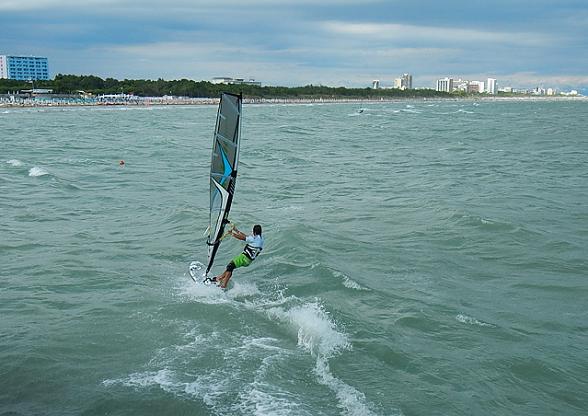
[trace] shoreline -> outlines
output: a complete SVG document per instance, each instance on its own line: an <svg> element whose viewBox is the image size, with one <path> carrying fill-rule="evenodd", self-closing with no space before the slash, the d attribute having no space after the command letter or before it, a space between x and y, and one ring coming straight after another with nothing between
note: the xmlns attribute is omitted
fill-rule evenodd
<svg viewBox="0 0 588 416"><path fill-rule="evenodd" d="M559 101L588 101L588 97L584 96L528 96L488 97L452 97L448 98L428 97L405 97L372 99L368 98L244 98L243 103L249 105L261 104L270 105L344 104L371 104L415 101L424 102L453 101L458 102L463 101L467 102L490 101L519 102L548 101L552 102ZM170 106L218 105L220 98L170 98L148 97L144 98L134 97L126 99L106 100L95 100L52 98L36 98L26 98L0 99L0 108L53 108L76 107L99 107L122 106L137 107Z"/></svg>

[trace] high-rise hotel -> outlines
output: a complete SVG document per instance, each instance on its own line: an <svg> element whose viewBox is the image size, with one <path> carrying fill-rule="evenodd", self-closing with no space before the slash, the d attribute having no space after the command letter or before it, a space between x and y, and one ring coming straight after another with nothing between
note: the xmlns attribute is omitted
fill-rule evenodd
<svg viewBox="0 0 588 416"><path fill-rule="evenodd" d="M48 60L46 57L20 56L0 55L0 78L19 80L49 80Z"/></svg>

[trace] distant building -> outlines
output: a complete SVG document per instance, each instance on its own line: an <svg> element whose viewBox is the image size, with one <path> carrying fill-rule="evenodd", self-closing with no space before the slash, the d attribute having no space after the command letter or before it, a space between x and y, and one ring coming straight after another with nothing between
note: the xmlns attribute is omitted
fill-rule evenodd
<svg viewBox="0 0 588 416"><path fill-rule="evenodd" d="M461 79L455 80L453 80L453 91L456 91L467 92L468 86L468 81L460 78Z"/></svg>
<svg viewBox="0 0 588 416"><path fill-rule="evenodd" d="M487 81L486 88L486 92L493 95L497 93L497 80L492 78L488 78Z"/></svg>
<svg viewBox="0 0 588 416"><path fill-rule="evenodd" d="M542 87L536 87L532 92L533 95L546 95L546 89Z"/></svg>
<svg viewBox="0 0 588 416"><path fill-rule="evenodd" d="M379 89L380 87L380 80L373 80L372 83L372 88L375 89Z"/></svg>
<svg viewBox="0 0 588 416"><path fill-rule="evenodd" d="M441 79L437 80L436 90L439 91L445 92L449 92L449 93L453 91L453 79L451 78L443 78L445 79Z"/></svg>
<svg viewBox="0 0 588 416"><path fill-rule="evenodd" d="M6 60L6 56L2 55L0 55L0 79L6 79L8 78L7 65Z"/></svg>
<svg viewBox="0 0 588 416"><path fill-rule="evenodd" d="M576 96L580 95L578 91L576 90L572 90L568 92L563 92L563 90L560 94L563 96Z"/></svg>
<svg viewBox="0 0 588 416"><path fill-rule="evenodd" d="M412 89L412 75L407 73L404 73L401 78L396 78L394 81L394 88L404 90L408 89Z"/></svg>
<svg viewBox="0 0 588 416"><path fill-rule="evenodd" d="M229 84L230 80L231 82L233 78L229 77L213 77L210 82L213 84Z"/></svg>
<svg viewBox="0 0 588 416"><path fill-rule="evenodd" d="M483 93L485 85L483 81L471 81L469 84L469 86L471 90L471 92Z"/></svg>
<svg viewBox="0 0 588 416"><path fill-rule="evenodd" d="M220 77L213 77L210 82L214 84L218 84L239 85L248 85L261 86L261 82L257 81L253 79L246 80L242 78Z"/></svg>
<svg viewBox="0 0 588 416"><path fill-rule="evenodd" d="M19 80L49 80L48 59L45 57L23 56L0 55L0 78Z"/></svg>

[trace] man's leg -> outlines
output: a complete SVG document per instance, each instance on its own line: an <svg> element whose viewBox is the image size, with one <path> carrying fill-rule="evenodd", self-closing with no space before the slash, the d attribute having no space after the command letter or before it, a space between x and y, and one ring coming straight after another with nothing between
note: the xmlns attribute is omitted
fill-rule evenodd
<svg viewBox="0 0 588 416"><path fill-rule="evenodd" d="M222 288L226 288L227 285L229 281L232 276L232 272L227 270L223 273L222 277L218 279L219 285Z"/></svg>
<svg viewBox="0 0 588 416"><path fill-rule="evenodd" d="M234 260L233 260L226 266L226 270L219 276L218 276L216 280L220 287L225 289L231 277L233 271L236 267Z"/></svg>

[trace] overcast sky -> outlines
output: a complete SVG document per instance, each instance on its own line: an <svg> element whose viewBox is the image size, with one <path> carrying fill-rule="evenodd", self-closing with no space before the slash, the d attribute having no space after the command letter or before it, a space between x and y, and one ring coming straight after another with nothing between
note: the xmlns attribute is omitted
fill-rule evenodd
<svg viewBox="0 0 588 416"><path fill-rule="evenodd" d="M14 0L0 0L0 54L47 56L52 74L90 74L121 79L209 79L216 76L255 78L265 85L317 85L367 87L373 79L380 79L383 86L391 86L393 79L405 72L413 74L415 87L434 87L436 79L446 77L484 80L489 77L497 78L500 86L578 88L588 87L588 0L362 0Z"/></svg>

